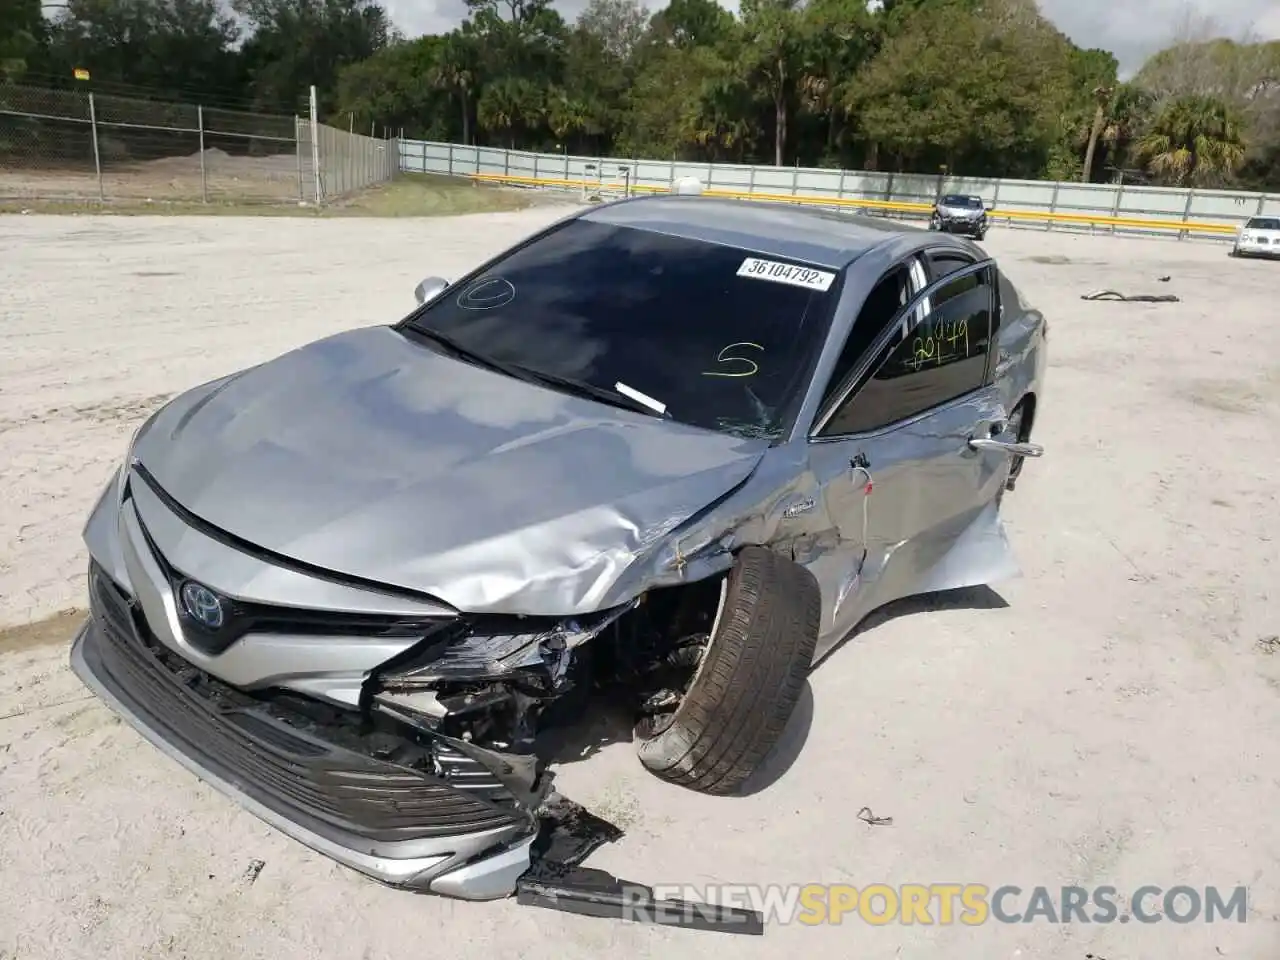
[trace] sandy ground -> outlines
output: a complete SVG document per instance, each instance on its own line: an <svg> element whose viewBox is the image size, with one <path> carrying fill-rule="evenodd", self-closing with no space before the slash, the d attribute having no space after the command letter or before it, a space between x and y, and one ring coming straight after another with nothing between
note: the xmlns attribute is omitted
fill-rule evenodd
<svg viewBox="0 0 1280 960"><path fill-rule="evenodd" d="M311 157L304 155L301 167L292 144L285 153L268 157L234 156L214 147L205 151L203 189L200 155L175 156L149 161L105 164L102 174L102 194L109 200L199 200L204 196L215 202L224 200L290 202L314 195L314 190L306 178L311 176ZM0 199L98 198L99 187L90 156L85 158L85 164L79 169L11 168L0 172ZM354 181L354 168L349 177Z"/></svg>
<svg viewBox="0 0 1280 960"><path fill-rule="evenodd" d="M765 790L740 799L703 798L647 777L623 742L561 769L562 790L629 831L591 862L647 883L942 883L1229 887L1250 885L1247 923L899 925L784 926L752 940L571 917L505 902L477 905L406 895L376 885L282 837L163 757L88 696L64 665L74 615L7 632L0 654L0 958L309 958L696 956L711 948L743 957L982 958L1262 958L1280 951L1280 827L1276 821L1280 695L1277 481L1280 409L1279 263L1229 261L1221 245L994 230L987 245L1051 319L1051 368L1036 438L1048 448L1007 503L1007 522L1026 575L995 587L1004 607L970 595L906 605L862 632L816 672ZM454 275L555 215L541 209L443 222L0 217L0 617L16 625L83 603L80 524L140 419L170 394L332 331L400 316L422 275ZM1082 303L1080 294L1103 288L1180 295L1181 304ZM854 816L865 805L893 824L869 827Z"/></svg>

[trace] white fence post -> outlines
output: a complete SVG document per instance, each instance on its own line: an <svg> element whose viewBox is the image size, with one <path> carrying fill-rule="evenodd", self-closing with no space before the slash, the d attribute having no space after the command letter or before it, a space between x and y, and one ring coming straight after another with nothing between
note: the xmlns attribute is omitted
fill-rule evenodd
<svg viewBox="0 0 1280 960"><path fill-rule="evenodd" d="M207 181L205 147L205 132L202 105L197 105L197 111L199 138L200 170L202 203L208 203L207 190Z"/></svg>
<svg viewBox="0 0 1280 960"><path fill-rule="evenodd" d="M100 154L97 119L95 102L93 93L89 91L88 96L93 151L96 177L100 202L105 200Z"/></svg>
<svg viewBox="0 0 1280 960"><path fill-rule="evenodd" d="M295 114L295 152L299 203L305 203L305 190L304 167L302 155L302 132L303 126L301 118Z"/></svg>
<svg viewBox="0 0 1280 960"><path fill-rule="evenodd" d="M312 85L309 92L309 118L311 138L311 148L313 171L313 179L316 205L321 206L323 199L322 178L320 164L319 128L318 115L318 104L316 87Z"/></svg>

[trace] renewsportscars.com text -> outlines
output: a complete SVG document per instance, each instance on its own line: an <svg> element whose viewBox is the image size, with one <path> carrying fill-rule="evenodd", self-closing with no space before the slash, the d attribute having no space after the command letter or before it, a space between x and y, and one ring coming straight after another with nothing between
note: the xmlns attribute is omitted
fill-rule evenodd
<svg viewBox="0 0 1280 960"><path fill-rule="evenodd" d="M889 885L877 882L860 888L844 884L770 885L722 884L701 886L676 884L656 885L651 888L658 910L681 911L680 901L759 911L769 924L836 925L846 922L876 925L980 925L989 923L1054 924L1167 923L1184 924L1247 921L1247 887L1140 886L1126 891L1113 886L1031 886L946 883Z"/></svg>

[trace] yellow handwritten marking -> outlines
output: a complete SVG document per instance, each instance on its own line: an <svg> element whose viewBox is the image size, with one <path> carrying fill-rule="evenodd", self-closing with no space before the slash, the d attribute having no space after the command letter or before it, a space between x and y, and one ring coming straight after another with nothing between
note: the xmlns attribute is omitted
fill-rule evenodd
<svg viewBox="0 0 1280 960"><path fill-rule="evenodd" d="M916 337L913 342L913 358L916 371L928 360L933 359L938 352L933 336Z"/></svg>
<svg viewBox="0 0 1280 960"><path fill-rule="evenodd" d="M750 342L738 342L725 346L717 355L717 362L722 363L736 362L746 364L751 368L749 370L725 371L707 371L702 374L708 376L735 378L749 377L755 375L759 370L759 365L749 358L738 356L726 356L727 352L735 347L751 347L764 352L764 347L758 344Z"/></svg>
<svg viewBox="0 0 1280 960"><path fill-rule="evenodd" d="M929 361L933 361L937 366L968 357L970 349L967 316L949 322L942 318L928 325L928 332L923 332L913 339L910 363L913 369L918 371ZM961 353L958 345L963 341L963 352ZM946 351L944 344L949 345L952 350Z"/></svg>

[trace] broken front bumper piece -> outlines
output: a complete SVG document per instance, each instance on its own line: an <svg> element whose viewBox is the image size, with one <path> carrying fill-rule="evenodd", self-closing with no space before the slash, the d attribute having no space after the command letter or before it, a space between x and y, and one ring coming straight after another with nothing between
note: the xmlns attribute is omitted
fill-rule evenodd
<svg viewBox="0 0 1280 960"><path fill-rule="evenodd" d="M623 831L572 802L555 794L543 806L539 836L533 847L533 865L517 882L516 895L518 903L588 916L747 935L764 935L763 915L755 911L672 899L655 899L652 890L644 885L619 879L604 871L580 866L581 862L600 845L620 839Z"/></svg>
<svg viewBox="0 0 1280 960"><path fill-rule="evenodd" d="M90 618L74 641L70 662L77 676L153 744L287 835L350 867L386 883L468 899L492 899L508 896L530 864L529 850L537 834L536 816L514 804L459 787L434 774L375 757L334 741L321 726L254 700L190 667L147 635L124 594L96 567L90 573Z"/></svg>
<svg viewBox="0 0 1280 960"><path fill-rule="evenodd" d="M654 901L647 889L577 865L599 845L620 839L622 831L554 794L532 810L516 796L527 772L514 769L500 777L448 742L436 762L449 768L444 776L398 762L392 749L384 759L343 740L318 720L246 695L195 668L155 641L125 595L95 563L90 570L90 616L73 642L70 665L80 679L154 745L283 833L366 875L391 885L465 899L498 899L517 893L517 901L590 915L758 935L764 931L760 914L673 901Z"/></svg>

